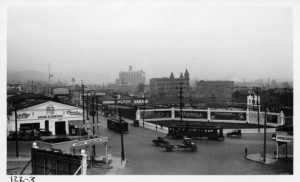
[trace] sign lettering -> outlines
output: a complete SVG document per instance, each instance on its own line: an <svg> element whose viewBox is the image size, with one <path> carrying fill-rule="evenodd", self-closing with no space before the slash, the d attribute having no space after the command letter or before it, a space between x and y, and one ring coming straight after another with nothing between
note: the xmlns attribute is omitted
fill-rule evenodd
<svg viewBox="0 0 300 182"><path fill-rule="evenodd" d="M289 135L276 135L276 141L279 142L289 142L287 143L293 142L293 136Z"/></svg>
<svg viewBox="0 0 300 182"><path fill-rule="evenodd" d="M66 113L70 115L82 115L82 112L76 111L67 110Z"/></svg>
<svg viewBox="0 0 300 182"><path fill-rule="evenodd" d="M22 114L17 114L17 118L20 119L27 119L30 115L30 113L20 113Z"/></svg>
<svg viewBox="0 0 300 182"><path fill-rule="evenodd" d="M191 111L183 111L182 113L182 117L187 118L202 119L207 119L207 112ZM179 117L181 116L181 112L179 111L175 111L175 117Z"/></svg>

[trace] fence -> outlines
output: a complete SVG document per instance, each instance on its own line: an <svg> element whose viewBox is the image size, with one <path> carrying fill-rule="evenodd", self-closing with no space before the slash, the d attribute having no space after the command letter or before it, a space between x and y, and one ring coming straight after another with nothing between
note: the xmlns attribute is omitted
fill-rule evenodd
<svg viewBox="0 0 300 182"><path fill-rule="evenodd" d="M250 111L248 110L244 111L226 110L222 110L218 109L212 110L209 108L205 110L191 109L182 109L182 116L180 109L176 109L172 107L168 109L154 109L136 110L136 120L143 121L141 120L147 121L174 120L178 120L182 117L185 121L196 121L200 122L207 121L217 122L236 123L249 123L253 124L258 123L257 112ZM283 112L275 113L267 112L268 119L266 124L269 126L279 126L284 124L284 116ZM263 124L264 122L264 118L265 112L259 112L260 119L260 123Z"/></svg>
<svg viewBox="0 0 300 182"><path fill-rule="evenodd" d="M82 156L78 155L72 155L54 151L49 150L51 151L40 149L32 148L31 153L32 158L31 162L32 174L35 175L72 175L76 173L79 174L78 170L82 165Z"/></svg>

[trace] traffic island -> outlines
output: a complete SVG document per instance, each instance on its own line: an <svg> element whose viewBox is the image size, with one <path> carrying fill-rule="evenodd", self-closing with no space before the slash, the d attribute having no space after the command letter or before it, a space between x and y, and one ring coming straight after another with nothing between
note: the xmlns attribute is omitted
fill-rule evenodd
<svg viewBox="0 0 300 182"><path fill-rule="evenodd" d="M255 154L248 154L247 156L243 157L248 160L261 163L266 164L272 164L276 162L277 160L274 155L275 154L266 154L266 159L264 162L264 158L263 154L259 153Z"/></svg>

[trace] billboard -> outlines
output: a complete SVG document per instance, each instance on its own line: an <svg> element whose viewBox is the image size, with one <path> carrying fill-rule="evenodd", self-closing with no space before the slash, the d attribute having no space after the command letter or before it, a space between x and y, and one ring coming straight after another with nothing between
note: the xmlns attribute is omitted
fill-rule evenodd
<svg viewBox="0 0 300 182"><path fill-rule="evenodd" d="M211 112L211 119L214 120L237 120L246 121L246 113L229 112Z"/></svg>
<svg viewBox="0 0 300 182"><path fill-rule="evenodd" d="M182 111L182 116L183 118L194 119L207 119L207 112L205 111ZM180 118L181 116L181 112L177 110L175 110L175 118Z"/></svg>
<svg viewBox="0 0 300 182"><path fill-rule="evenodd" d="M171 118L171 111L147 111L146 110L144 119L150 119L165 118ZM141 110L141 119L143 119L144 113L143 115L143 110Z"/></svg>

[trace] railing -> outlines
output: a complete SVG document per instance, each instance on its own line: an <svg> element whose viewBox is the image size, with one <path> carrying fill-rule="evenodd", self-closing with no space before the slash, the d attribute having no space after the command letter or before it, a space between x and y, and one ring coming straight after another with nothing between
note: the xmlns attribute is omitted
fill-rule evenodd
<svg viewBox="0 0 300 182"><path fill-rule="evenodd" d="M30 160L23 169L20 173L19 175L23 175L24 172L32 161L32 159L30 159Z"/></svg>
<svg viewBox="0 0 300 182"><path fill-rule="evenodd" d="M154 131L167 134L168 132L168 127L165 127L160 125L154 124L147 122L140 121L139 124L140 127L142 127L153 130Z"/></svg>
<svg viewBox="0 0 300 182"><path fill-rule="evenodd" d="M208 121L216 122L233 123L249 123L254 124L258 122L257 116L257 112L246 110L247 111L225 110L218 109L212 110L209 107L207 110L199 109L183 109L183 119L187 121L195 121L199 122ZM171 120L179 120L181 116L177 114L180 109L171 108L167 109L153 109L137 110L136 115L136 120L142 121L158 121L162 120L166 121ZM283 112L278 113L274 113L268 112L267 114L269 117L267 124L269 126L279 126L285 124L284 116ZM260 123L264 124L264 112L259 112ZM143 119L144 115L146 117Z"/></svg>
<svg viewBox="0 0 300 182"><path fill-rule="evenodd" d="M77 175L78 173L81 169L83 165L80 165L78 169L77 170L73 175Z"/></svg>

